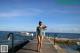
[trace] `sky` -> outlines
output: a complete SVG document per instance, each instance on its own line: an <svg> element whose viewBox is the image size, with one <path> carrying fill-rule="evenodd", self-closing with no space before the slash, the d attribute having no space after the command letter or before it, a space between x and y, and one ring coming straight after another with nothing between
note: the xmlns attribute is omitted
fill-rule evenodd
<svg viewBox="0 0 80 53"><path fill-rule="evenodd" d="M50 32L58 32L73 33L80 33L80 0L0 0L0 31L36 31L36 27L38 26L38 22L41 20L43 23L43 24L47 25L47 30L45 31Z"/></svg>

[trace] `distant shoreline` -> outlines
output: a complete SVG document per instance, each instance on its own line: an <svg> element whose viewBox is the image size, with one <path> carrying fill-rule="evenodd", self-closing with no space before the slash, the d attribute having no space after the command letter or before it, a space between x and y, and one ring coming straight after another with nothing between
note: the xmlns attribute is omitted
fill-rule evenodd
<svg viewBox="0 0 80 53"><path fill-rule="evenodd" d="M71 41L80 42L80 39L75 39L63 38L55 38L55 40L60 41ZM54 40L54 38L49 38L52 40Z"/></svg>
<svg viewBox="0 0 80 53"><path fill-rule="evenodd" d="M76 33L68 32L45 32L48 33L55 33L53 34L57 33L55 34L61 33L63 33L68 34L66 33L73 34L80 34L80 33ZM2 31L0 29L0 32L37 32L35 31L6 31L8 30Z"/></svg>

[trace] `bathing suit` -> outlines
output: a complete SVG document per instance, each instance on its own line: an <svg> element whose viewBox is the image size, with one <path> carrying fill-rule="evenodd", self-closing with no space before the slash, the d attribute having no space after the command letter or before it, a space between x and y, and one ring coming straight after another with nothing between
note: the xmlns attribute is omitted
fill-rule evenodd
<svg viewBox="0 0 80 53"><path fill-rule="evenodd" d="M44 29L43 29L38 26L36 32L38 36L43 36L44 34Z"/></svg>

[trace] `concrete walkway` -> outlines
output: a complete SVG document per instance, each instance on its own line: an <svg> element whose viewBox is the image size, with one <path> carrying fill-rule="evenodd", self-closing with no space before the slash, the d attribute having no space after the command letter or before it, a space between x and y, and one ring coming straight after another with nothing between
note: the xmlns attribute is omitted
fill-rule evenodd
<svg viewBox="0 0 80 53"><path fill-rule="evenodd" d="M57 51L53 46L51 42L46 38L44 38L43 45L40 52L37 52L37 40L35 39L31 41L27 44L21 49L16 52L17 53L57 53Z"/></svg>

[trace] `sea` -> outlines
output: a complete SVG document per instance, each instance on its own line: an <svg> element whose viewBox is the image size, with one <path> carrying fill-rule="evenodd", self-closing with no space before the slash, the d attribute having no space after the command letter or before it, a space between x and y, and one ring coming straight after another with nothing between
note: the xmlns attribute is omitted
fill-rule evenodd
<svg viewBox="0 0 80 53"><path fill-rule="evenodd" d="M27 35L25 34L20 33L24 31L18 32L20 31L0 31L0 45L8 45L9 50L11 47L12 49L12 39L10 40L8 40L8 37L9 33L13 33L13 35L10 35L14 37L13 41L14 47L25 42L27 42L33 39L34 37L30 35L29 36L25 36Z"/></svg>
<svg viewBox="0 0 80 53"><path fill-rule="evenodd" d="M26 36L26 34L22 34L20 33L24 31L0 31L0 45L8 45L10 49L12 45L12 40L8 40L8 38L7 38L9 33L13 33L14 39L14 46L18 45L27 41L33 40L36 34L36 32L29 32L34 34L32 35L34 36ZM52 37L53 38L54 37L63 38L76 39L80 39L80 33L55 33L51 32L47 32L45 33L47 37Z"/></svg>
<svg viewBox="0 0 80 53"><path fill-rule="evenodd" d="M51 37L63 38L74 39L80 39L80 33L58 33L48 32L47 31L46 36Z"/></svg>

